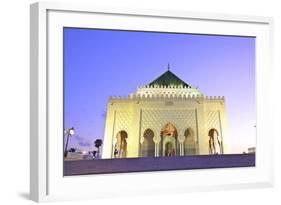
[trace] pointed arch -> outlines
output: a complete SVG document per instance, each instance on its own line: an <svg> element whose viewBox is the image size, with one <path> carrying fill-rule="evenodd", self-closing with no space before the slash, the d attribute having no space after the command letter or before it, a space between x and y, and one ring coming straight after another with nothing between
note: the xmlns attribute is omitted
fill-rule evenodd
<svg viewBox="0 0 281 205"><path fill-rule="evenodd" d="M188 156L189 155L196 155L196 146L195 133L193 129L191 128L187 128L184 133L185 138L184 145L184 154Z"/></svg>
<svg viewBox="0 0 281 205"><path fill-rule="evenodd" d="M149 128L145 130L143 136L144 140L141 146L141 156L144 157L154 157L155 155L155 145L153 139L154 135L155 135L152 129Z"/></svg>
<svg viewBox="0 0 281 205"><path fill-rule="evenodd" d="M176 127L171 123L169 122L165 124L161 131L161 141L160 152L162 156L174 156L178 154L178 132Z"/></svg>
<svg viewBox="0 0 281 205"><path fill-rule="evenodd" d="M122 130L118 132L116 136L116 144L114 145L114 149L113 154L115 158L126 158L127 154L127 143L128 133L124 130Z"/></svg>
<svg viewBox="0 0 281 205"><path fill-rule="evenodd" d="M212 154L222 154L222 142L220 136L220 135L217 129L213 128L211 128L208 133L209 139L209 153Z"/></svg>

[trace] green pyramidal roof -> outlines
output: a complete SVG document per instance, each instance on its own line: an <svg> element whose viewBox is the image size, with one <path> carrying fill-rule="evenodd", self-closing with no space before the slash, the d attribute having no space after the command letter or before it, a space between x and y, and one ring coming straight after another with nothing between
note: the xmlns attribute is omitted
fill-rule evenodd
<svg viewBox="0 0 281 205"><path fill-rule="evenodd" d="M149 86L175 86L192 87L186 83L169 70L168 70L156 79L150 83L149 82Z"/></svg>

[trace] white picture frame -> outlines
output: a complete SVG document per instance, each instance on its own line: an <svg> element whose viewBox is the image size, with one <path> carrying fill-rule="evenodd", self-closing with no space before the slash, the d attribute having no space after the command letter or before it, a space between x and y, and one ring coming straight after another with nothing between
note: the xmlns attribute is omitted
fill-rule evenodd
<svg viewBox="0 0 281 205"><path fill-rule="evenodd" d="M31 93L30 100L31 115L30 140L30 198L36 202L45 201L81 199L134 195L196 191L259 187L273 186L273 132L271 128L272 119L271 112L272 102L270 101L272 72L273 18L267 17L232 15L178 11L170 11L117 8L98 8L93 5L62 3L44 3L31 4L30 27L30 70L31 80L30 89ZM62 103L61 99L63 94L62 85L62 37L61 33L64 26L92 28L91 27L118 29L117 28L145 30L168 31L229 35L257 36L256 60L257 120L257 134L256 167L246 168L239 168L173 171L100 175L95 175L64 177L62 172L63 164L63 159L57 156L62 154L62 140L55 138L62 134ZM170 181L168 188L163 182L164 177L169 177ZM110 185L122 182L122 186L117 189ZM91 187L94 185L100 187L93 192ZM146 181L154 182L147 187ZM79 187L79 189L71 189L71 187Z"/></svg>

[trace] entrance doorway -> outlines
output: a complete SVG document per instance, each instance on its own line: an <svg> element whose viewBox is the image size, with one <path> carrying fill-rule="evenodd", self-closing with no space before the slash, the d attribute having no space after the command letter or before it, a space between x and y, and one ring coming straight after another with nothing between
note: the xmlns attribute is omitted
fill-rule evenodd
<svg viewBox="0 0 281 205"><path fill-rule="evenodd" d="M142 157L154 157L155 155L155 149L154 140L153 142L154 133L151 129L147 129L144 133L144 141L142 145L141 146L142 153Z"/></svg>
<svg viewBox="0 0 281 205"><path fill-rule="evenodd" d="M167 123L161 131L161 141L160 152L162 156L175 156L178 154L177 147L178 149L177 141L178 133L176 127L171 123Z"/></svg>
<svg viewBox="0 0 281 205"><path fill-rule="evenodd" d="M116 138L117 136L117 141L115 145L114 152L114 157L117 158L126 158L127 154L127 140L128 136L127 132L122 130L123 131L118 132Z"/></svg>

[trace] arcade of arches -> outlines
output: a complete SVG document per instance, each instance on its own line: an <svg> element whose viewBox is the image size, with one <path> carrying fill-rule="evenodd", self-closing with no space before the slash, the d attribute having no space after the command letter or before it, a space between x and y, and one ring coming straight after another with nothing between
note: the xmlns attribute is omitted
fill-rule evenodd
<svg viewBox="0 0 281 205"><path fill-rule="evenodd" d="M178 139L178 132L175 126L171 123L167 123L161 131L161 139L160 143L155 143L154 140L155 132L151 129L146 129L143 134L143 141L140 145L140 157L156 157L163 156L167 157L176 156L188 156L197 154L197 145L193 128L187 128L184 132L184 142L180 143ZM116 137L116 142L113 151L113 158L126 158L127 148L127 141L128 135L126 131L123 130L118 133ZM219 132L213 128L208 131L209 139L209 154L223 154L222 147L222 143L219 137Z"/></svg>
<svg viewBox="0 0 281 205"><path fill-rule="evenodd" d="M104 136L104 141L102 149L102 159L117 158L157 157L201 155L228 153L227 128L227 123L225 105L225 98L222 96L208 96L201 92L198 87L194 87L185 82L168 69L168 70L146 85L137 87L136 91L131 93L127 96L110 96L108 102Z"/></svg>
<svg viewBox="0 0 281 205"><path fill-rule="evenodd" d="M194 132L191 128L186 129L184 135L185 138L184 143L180 143L178 139L178 132L176 128L173 124L169 123L167 123L160 132L161 140L159 143L155 143L153 139L154 135L155 135L153 131L150 129L145 130L144 135L143 133L144 141L140 146L141 153L140 157L152 157L165 156L169 157L172 156L195 155L197 147Z"/></svg>

